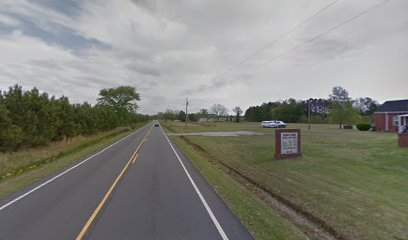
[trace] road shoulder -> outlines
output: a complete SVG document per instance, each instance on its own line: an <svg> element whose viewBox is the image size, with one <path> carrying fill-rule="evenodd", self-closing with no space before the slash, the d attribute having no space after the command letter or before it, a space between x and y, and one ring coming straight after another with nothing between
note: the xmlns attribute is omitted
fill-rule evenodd
<svg viewBox="0 0 408 240"><path fill-rule="evenodd" d="M247 228L256 239L307 239L306 235L285 219L279 216L274 210L269 208L265 203L258 199L249 191L237 181L221 169L222 167L210 161L203 156L179 137L172 136L171 139L177 146L178 152L187 159L188 158L194 166L190 166L192 172L198 171L206 178L199 180L208 182L212 188L211 191L218 193L225 203L240 220Z"/></svg>

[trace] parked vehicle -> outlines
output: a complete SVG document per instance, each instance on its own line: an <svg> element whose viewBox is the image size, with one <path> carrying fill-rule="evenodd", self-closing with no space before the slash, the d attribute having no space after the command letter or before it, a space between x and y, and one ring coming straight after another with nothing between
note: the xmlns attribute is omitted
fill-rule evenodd
<svg viewBox="0 0 408 240"><path fill-rule="evenodd" d="M278 120L272 120L268 121L262 121L261 126L265 128L286 128L286 124L282 121Z"/></svg>
<svg viewBox="0 0 408 240"><path fill-rule="evenodd" d="M278 120L274 122L276 123L278 128L286 128L286 124L282 121Z"/></svg>
<svg viewBox="0 0 408 240"><path fill-rule="evenodd" d="M274 122L276 121L262 121L261 124L262 127L267 128L276 128L279 126Z"/></svg>

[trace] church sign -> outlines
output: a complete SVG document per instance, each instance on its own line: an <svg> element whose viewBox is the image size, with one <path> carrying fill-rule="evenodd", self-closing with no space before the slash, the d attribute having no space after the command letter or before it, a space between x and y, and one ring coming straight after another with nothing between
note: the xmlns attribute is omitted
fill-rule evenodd
<svg viewBox="0 0 408 240"><path fill-rule="evenodd" d="M275 132L275 158L278 159L282 159L296 157L300 157L301 155L301 138L300 129L277 129Z"/></svg>

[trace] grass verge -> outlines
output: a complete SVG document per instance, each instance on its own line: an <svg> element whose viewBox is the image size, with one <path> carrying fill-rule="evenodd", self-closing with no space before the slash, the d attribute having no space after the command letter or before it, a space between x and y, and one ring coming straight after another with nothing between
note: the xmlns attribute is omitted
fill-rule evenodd
<svg viewBox="0 0 408 240"><path fill-rule="evenodd" d="M305 235L292 224L278 215L274 210L269 208L266 204L256 198L248 190L222 169L222 166L210 161L200 154L194 148L179 137L171 137L172 139L183 152L193 163L199 170L215 190L253 235L257 239L280 239L308 239Z"/></svg>
<svg viewBox="0 0 408 240"><path fill-rule="evenodd" d="M0 154L0 199L27 186L36 181L41 179L90 154L115 142L121 138L138 129L147 123L140 123L130 128L118 128L107 132L101 133L86 137L77 137L68 142L55 142L45 147L24 150L11 153L4 153Z"/></svg>
<svg viewBox="0 0 408 240"><path fill-rule="evenodd" d="M210 152L216 160L232 167L268 191L276 193L293 203L298 208L320 219L348 239L408 239L408 193L405 188L408 184L408 149L398 148L396 135L376 132L360 132L356 130L339 130L335 125L312 125L312 131L307 131L307 125L297 124L288 126L302 129L303 157L298 159L278 160L273 159L274 147L274 129L261 129L258 123L221 123L214 126L202 126L198 124L186 130L184 124L171 123L171 128L176 132L228 131L245 130L265 133L265 135L232 137L217 137L185 136L188 140Z"/></svg>
<svg viewBox="0 0 408 240"><path fill-rule="evenodd" d="M303 233L287 220L281 217L275 210L268 207L265 203L258 199L246 188L225 171L222 166L212 161L195 150L194 147L180 137L172 136L171 138L207 180L213 188L221 197L228 206L247 228L256 239L266 240L301 239L308 239L306 235ZM161 125L170 132L177 132L167 123Z"/></svg>

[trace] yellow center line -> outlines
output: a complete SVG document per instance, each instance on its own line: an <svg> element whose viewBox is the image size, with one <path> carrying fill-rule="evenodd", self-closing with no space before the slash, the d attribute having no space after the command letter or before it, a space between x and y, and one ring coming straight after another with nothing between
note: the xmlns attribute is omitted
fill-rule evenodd
<svg viewBox="0 0 408 240"><path fill-rule="evenodd" d="M76 239L77 240L81 240L87 231L93 221L103 206L115 187L119 181L122 177L124 173L127 169L132 159L130 159L127 163L126 165L118 176L105 195L102 200L97 207L91 216L88 220L79 234Z"/></svg>
<svg viewBox="0 0 408 240"><path fill-rule="evenodd" d="M144 138L139 145L134 154L135 155L136 153L136 158L135 156L132 162L132 164L135 163L136 159L137 159L139 154L138 153L139 150L143 143L147 141L148 136L149 136L152 129L151 127L148 132ZM132 157L133 159L133 156Z"/></svg>
<svg viewBox="0 0 408 240"><path fill-rule="evenodd" d="M137 148L135 152L132 157L133 159L133 157L139 150L143 143L144 142L145 142L148 135L151 130L151 127L148 133L147 133Z"/></svg>
<svg viewBox="0 0 408 240"><path fill-rule="evenodd" d="M150 135L152 128L150 128L148 132L142 141L142 143L140 145L145 142L146 142L149 135ZM140 148L136 149L139 150L139 149ZM133 162L134 164L134 161Z"/></svg>
<svg viewBox="0 0 408 240"><path fill-rule="evenodd" d="M139 155L138 153L137 153L132 162L132 164L136 161Z"/></svg>
<svg viewBox="0 0 408 240"><path fill-rule="evenodd" d="M137 152L138 152L142 145L144 141L144 138L140 143L135 152L132 156L132 159Z"/></svg>
<svg viewBox="0 0 408 240"><path fill-rule="evenodd" d="M146 134L143 140L142 140L137 148L134 152L129 160L125 166L115 180L97 207L84 226L81 231L76 238L76 240L82 240L85 234L100 211L109 197L121 178L122 178L124 174L128 168L130 163L134 163L135 161L138 157L138 152L144 141L146 140L147 134ZM151 128L149 131L150 132Z"/></svg>

